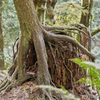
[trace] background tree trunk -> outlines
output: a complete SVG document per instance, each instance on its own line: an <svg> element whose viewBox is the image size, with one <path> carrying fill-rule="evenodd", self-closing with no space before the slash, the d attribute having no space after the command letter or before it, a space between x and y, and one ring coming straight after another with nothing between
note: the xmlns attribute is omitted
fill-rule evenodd
<svg viewBox="0 0 100 100"><path fill-rule="evenodd" d="M87 27L89 27L89 14L87 13L82 13L80 23L86 26ZM90 11L88 10L89 4L89 0L82 0L81 6L84 7L85 10Z"/></svg>
<svg viewBox="0 0 100 100"><path fill-rule="evenodd" d="M80 23L86 26L87 27L89 27L90 20L92 7L93 5L93 0L82 0L81 6L85 8L84 9L88 11L87 13L82 12ZM91 51L91 34L89 30L88 32L86 28L81 29L88 35L86 35L82 34L82 45L90 51Z"/></svg>
<svg viewBox="0 0 100 100"><path fill-rule="evenodd" d="M3 40L2 27L2 0L0 0L0 69L4 69L4 58L3 47L4 43L3 45Z"/></svg>
<svg viewBox="0 0 100 100"><path fill-rule="evenodd" d="M57 0L48 0L47 3L47 15L46 13L47 17L46 15L47 19L48 19L54 24L55 23L54 18L54 9L57 2Z"/></svg>
<svg viewBox="0 0 100 100"><path fill-rule="evenodd" d="M88 11L88 13L82 13L80 23L86 26L87 27L89 27L89 23L91 15L91 11L93 6L93 0L82 0L81 6L85 8L83 9Z"/></svg>

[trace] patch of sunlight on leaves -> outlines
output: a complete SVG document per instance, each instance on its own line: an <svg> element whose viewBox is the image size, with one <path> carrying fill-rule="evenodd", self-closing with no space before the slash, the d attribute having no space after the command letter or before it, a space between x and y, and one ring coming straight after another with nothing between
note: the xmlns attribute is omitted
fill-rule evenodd
<svg viewBox="0 0 100 100"><path fill-rule="evenodd" d="M52 90L56 92L57 93L61 93L63 97L68 99L75 100L80 100L80 99L75 97L73 94L69 93L68 92L62 85L61 88L57 88L49 85L38 85L40 86L35 86L39 88Z"/></svg>

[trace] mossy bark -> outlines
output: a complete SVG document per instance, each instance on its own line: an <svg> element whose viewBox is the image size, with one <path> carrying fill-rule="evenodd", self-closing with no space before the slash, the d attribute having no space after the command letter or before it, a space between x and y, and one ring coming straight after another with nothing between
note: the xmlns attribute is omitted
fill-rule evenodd
<svg viewBox="0 0 100 100"><path fill-rule="evenodd" d="M84 10L87 10L87 13L82 12L81 17L80 23L84 25L88 28L90 23L91 13L92 8L93 4L93 0L82 0L81 6L84 7ZM87 36L83 34L82 37L83 38L82 41L82 45L88 49L90 52L91 50L91 33L85 29L82 30L87 34Z"/></svg>
<svg viewBox="0 0 100 100"><path fill-rule="evenodd" d="M80 23L86 26L87 27L89 27L89 23L91 22L89 22L91 17L91 12L93 5L93 0L82 0L81 6L85 8L83 9L89 11L86 13L82 12Z"/></svg>
<svg viewBox="0 0 100 100"><path fill-rule="evenodd" d="M34 4L35 4L35 8L37 12L38 17L40 21L44 26L45 24L45 20L47 7L47 0L33 0Z"/></svg>
<svg viewBox="0 0 100 100"><path fill-rule="evenodd" d="M38 67L37 78L37 83L40 84L50 84L50 78L48 70L47 57L46 51L45 44L43 37L43 33L39 23L39 20L38 20L34 5L33 4L32 0L27 1L27 0L22 1L18 0L14 0L15 7L16 9L20 24L21 30L20 38L19 41L18 58L18 77L20 81L21 78L24 74L26 67L26 59L29 48L29 43L33 41L34 43L35 49L37 56Z"/></svg>
<svg viewBox="0 0 100 100"><path fill-rule="evenodd" d="M99 27L91 33L92 36L96 35L99 31L100 33L100 27Z"/></svg>
<svg viewBox="0 0 100 100"><path fill-rule="evenodd" d="M46 18L50 20L48 21L50 21L54 24L55 23L54 18L55 13L54 15L54 9L57 2L57 0L48 0L47 3L47 11Z"/></svg>
<svg viewBox="0 0 100 100"><path fill-rule="evenodd" d="M1 70L4 69L4 54L3 49L4 45L3 40L2 27L2 0L0 0L0 68Z"/></svg>
<svg viewBox="0 0 100 100"><path fill-rule="evenodd" d="M87 13L83 14L85 13L82 13L81 18L81 19L80 23L86 26L87 27L89 27L89 14ZM81 2L82 7L84 7L84 10L90 11L88 10L89 4L89 0L82 0L82 4Z"/></svg>

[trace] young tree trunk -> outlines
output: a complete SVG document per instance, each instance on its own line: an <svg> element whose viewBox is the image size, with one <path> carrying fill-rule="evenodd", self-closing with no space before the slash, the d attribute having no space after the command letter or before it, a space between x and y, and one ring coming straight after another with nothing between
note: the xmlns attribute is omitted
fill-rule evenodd
<svg viewBox="0 0 100 100"><path fill-rule="evenodd" d="M89 17L88 13L84 13L86 14L82 13L80 23L86 26L87 27L89 27ZM84 9L88 11L89 4L89 0L82 0L81 6L85 8Z"/></svg>
<svg viewBox="0 0 100 100"><path fill-rule="evenodd" d="M4 58L3 47L4 43L3 45L3 40L2 27L2 0L0 2L0 70L4 69Z"/></svg>

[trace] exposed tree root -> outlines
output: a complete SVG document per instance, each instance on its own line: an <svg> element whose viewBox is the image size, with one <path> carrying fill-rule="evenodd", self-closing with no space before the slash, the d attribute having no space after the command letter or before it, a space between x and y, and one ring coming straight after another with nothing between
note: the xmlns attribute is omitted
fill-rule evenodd
<svg viewBox="0 0 100 100"><path fill-rule="evenodd" d="M45 38L47 41L54 41L58 42L61 41L66 41L72 43L80 49L83 53L87 54L90 58L95 59L95 56L85 48L78 42L74 39L71 37L64 35L56 35L52 33L45 31L44 30Z"/></svg>
<svg viewBox="0 0 100 100"><path fill-rule="evenodd" d="M29 79L32 78L32 75L27 73L23 74L23 77L22 75L21 79L22 80L18 79L18 73L17 60L17 56L15 56L14 60L13 58L12 66L9 68L8 73L9 75L5 78L3 82L0 86L0 93L2 90L6 90L4 91L7 92L13 88L20 85Z"/></svg>
<svg viewBox="0 0 100 100"><path fill-rule="evenodd" d="M15 41L14 45L13 45L13 61L15 58L18 52L18 43L20 42L18 41L19 40L19 37ZM15 52L15 46L16 46L16 52ZM17 41L18 41L18 42ZM16 43L17 42L17 43Z"/></svg>
<svg viewBox="0 0 100 100"><path fill-rule="evenodd" d="M0 92L5 89L7 88L10 83L11 82L7 80L5 84L5 85L0 88Z"/></svg>
<svg viewBox="0 0 100 100"><path fill-rule="evenodd" d="M0 85L0 93L2 90L6 90L4 91L7 92L13 88L20 85L29 79L32 78L32 75L28 74L23 75L22 79L21 80L15 79L16 75L15 77L16 74L16 72L14 76L13 74L10 78L6 78L6 81L4 78L4 82Z"/></svg>
<svg viewBox="0 0 100 100"><path fill-rule="evenodd" d="M10 77L13 73L17 65L17 57L16 55L15 60L14 58L11 66L8 70L8 73Z"/></svg>
<svg viewBox="0 0 100 100"><path fill-rule="evenodd" d="M56 34L60 34L61 36L61 33L66 33L62 35L67 35L73 37L72 34L72 33L76 34L78 34L76 35L80 37L80 41L81 45L83 41L82 39L82 36L81 35L85 36L86 38L87 44L88 48L87 46L88 51L91 51L91 41L92 37L91 39L91 34L89 30L84 26L79 24L75 24L77 25L72 25L72 27L67 28L69 27L57 26L43 26L45 30L46 29L48 31L52 32ZM82 30L83 29L87 30L86 31L86 32ZM74 36L75 36L75 35L74 34Z"/></svg>
<svg viewBox="0 0 100 100"><path fill-rule="evenodd" d="M87 28L82 26L78 27L80 26L76 27L74 26L67 28L69 27L59 26L43 26L45 30L50 31L55 31L53 32L58 31L62 32L60 31L64 32L63 31L65 32L66 31L67 32L70 30L77 30L78 32L82 32L82 34L86 34L84 35L88 36L85 32L80 29L83 28ZM65 30L65 31L64 31L64 30Z"/></svg>
<svg viewBox="0 0 100 100"><path fill-rule="evenodd" d="M0 88L4 87L8 80L6 77L3 82L0 86Z"/></svg>
<svg viewBox="0 0 100 100"><path fill-rule="evenodd" d="M55 56L53 52L53 50L51 46L51 44L52 43L48 42L50 48L53 58L56 68L56 74L58 71L58 69L56 61Z"/></svg>

